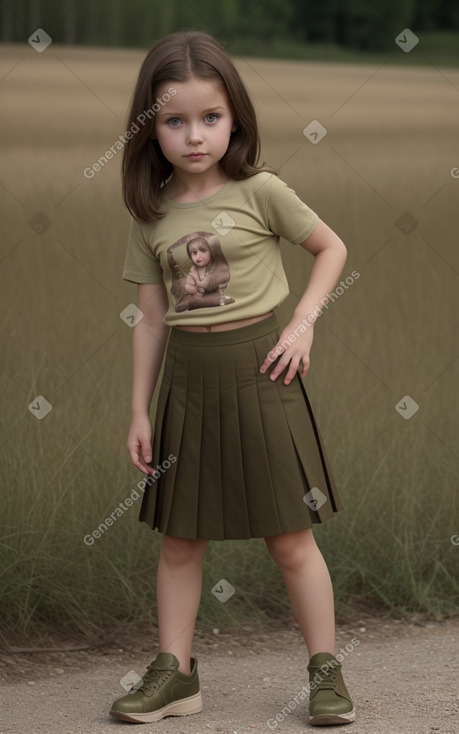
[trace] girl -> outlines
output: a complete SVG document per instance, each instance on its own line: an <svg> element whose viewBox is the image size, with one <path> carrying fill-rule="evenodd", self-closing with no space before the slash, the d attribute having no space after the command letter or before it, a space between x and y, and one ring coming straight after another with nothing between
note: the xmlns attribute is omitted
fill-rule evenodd
<svg viewBox="0 0 459 734"><path fill-rule="evenodd" d="M188 273L185 280L184 290L189 296L189 308L198 308L210 305L225 305L234 299L225 299L224 292L229 280L229 269L226 261L218 263L209 243L202 237L195 237L188 242L186 247L187 253L193 264Z"/></svg>
<svg viewBox="0 0 459 734"><path fill-rule="evenodd" d="M192 640L201 591L203 557L209 540L264 538L269 552L282 571L293 610L308 649L310 685L309 719L312 724L344 724L354 720L354 711L335 652L333 592L328 570L313 537L312 524L326 521L341 509L330 467L300 375L306 377L318 303L334 288L346 259L346 248L338 236L267 167L258 166L259 142L255 111L242 81L221 44L206 34L192 31L172 34L154 45L141 67L130 110L131 123L153 110L156 115L126 143L123 160L123 197L132 216L123 278L138 284L138 306L143 315L133 332L132 418L127 444L133 465L148 476L139 519L163 534L157 576L159 650L138 687L112 704L111 715L129 722L153 722L165 716L196 713L202 709L196 658L191 657ZM220 234L222 251L229 265L233 302L222 308L217 305L178 312L174 309L172 272L168 265L168 251L173 243L189 241L197 232L207 240ZM280 236L315 256L309 283L289 322L281 329L274 311L289 293L279 249ZM165 360L153 434L148 412L164 354Z"/></svg>

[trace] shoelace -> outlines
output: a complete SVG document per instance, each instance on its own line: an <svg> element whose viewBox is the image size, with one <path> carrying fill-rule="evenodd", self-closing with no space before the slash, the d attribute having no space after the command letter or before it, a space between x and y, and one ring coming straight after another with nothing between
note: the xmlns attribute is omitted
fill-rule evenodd
<svg viewBox="0 0 459 734"><path fill-rule="evenodd" d="M147 672L143 677L141 685L137 688L135 685L135 690L142 693L147 694L158 689L162 683L166 681L174 671L170 669L169 670L159 669L154 666L154 664L150 664L147 668Z"/></svg>
<svg viewBox="0 0 459 734"><path fill-rule="evenodd" d="M324 689L335 689L337 685L337 676L335 670L329 670L325 673L319 668L311 669L311 676L313 681L316 673L318 673L321 678L321 682L315 683L315 690Z"/></svg>

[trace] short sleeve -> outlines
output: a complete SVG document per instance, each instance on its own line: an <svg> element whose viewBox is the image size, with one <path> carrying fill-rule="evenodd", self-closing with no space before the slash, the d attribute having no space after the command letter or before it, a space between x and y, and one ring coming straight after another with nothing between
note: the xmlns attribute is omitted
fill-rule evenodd
<svg viewBox="0 0 459 734"><path fill-rule="evenodd" d="M163 283L163 275L159 260L153 253L150 245L146 239L142 223L131 217L130 227L128 237L127 248L122 276L122 279L136 283L148 284L156 284Z"/></svg>
<svg viewBox="0 0 459 734"><path fill-rule="evenodd" d="M293 244L301 244L314 230L319 218L317 214L305 204L287 184L276 176L272 174L269 184L267 199L267 209L266 213L269 229L276 234Z"/></svg>

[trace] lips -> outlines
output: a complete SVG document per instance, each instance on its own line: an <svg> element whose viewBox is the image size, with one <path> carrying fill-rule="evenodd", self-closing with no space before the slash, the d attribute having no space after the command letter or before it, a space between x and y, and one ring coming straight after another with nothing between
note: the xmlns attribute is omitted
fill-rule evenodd
<svg viewBox="0 0 459 734"><path fill-rule="evenodd" d="M184 157L196 159L204 157L207 154L203 153L199 153L198 152L194 153L190 153Z"/></svg>

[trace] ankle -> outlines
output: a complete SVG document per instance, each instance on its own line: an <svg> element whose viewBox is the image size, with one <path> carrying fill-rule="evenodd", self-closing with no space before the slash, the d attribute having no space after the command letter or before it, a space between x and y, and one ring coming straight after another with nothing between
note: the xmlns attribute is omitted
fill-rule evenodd
<svg viewBox="0 0 459 734"><path fill-rule="evenodd" d="M165 652L174 655L174 656L178 662L178 666L177 671L185 675L190 675L191 671L191 661L190 656L185 650L184 654L182 650L175 650L170 648L164 647L160 645L157 653Z"/></svg>

